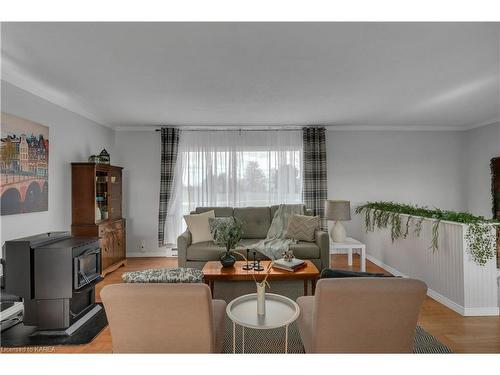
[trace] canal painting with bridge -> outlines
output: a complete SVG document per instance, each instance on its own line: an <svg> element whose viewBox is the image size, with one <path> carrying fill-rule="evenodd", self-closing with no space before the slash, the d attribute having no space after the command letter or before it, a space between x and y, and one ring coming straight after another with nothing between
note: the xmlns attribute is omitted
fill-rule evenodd
<svg viewBox="0 0 500 375"><path fill-rule="evenodd" d="M6 215L44 211L48 211L48 176L49 154L49 127L9 114L1 113L1 148L0 152L1 184L0 192L1 196L1 215Z"/></svg>

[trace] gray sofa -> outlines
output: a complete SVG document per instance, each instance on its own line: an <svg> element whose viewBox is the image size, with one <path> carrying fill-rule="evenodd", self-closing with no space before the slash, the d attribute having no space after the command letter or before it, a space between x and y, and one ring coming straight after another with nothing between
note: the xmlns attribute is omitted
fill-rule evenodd
<svg viewBox="0 0 500 375"><path fill-rule="evenodd" d="M199 213L214 210L216 217L222 217L233 216L239 219L243 222L243 237L241 241L242 246L235 250L244 250L246 246L253 244L266 237L270 225L278 206L267 207L249 207L241 208L221 207L199 207L192 213ZM190 267L201 269L207 261L217 261L224 249L215 245L213 241L191 244L191 233L187 230L177 238L178 259L179 267ZM329 267L329 237L326 232L318 230L315 236L315 242L306 242L300 241L296 244L289 247L298 259L308 259L312 261L320 271L325 268ZM264 255L258 254L257 257L261 259L266 259Z"/></svg>

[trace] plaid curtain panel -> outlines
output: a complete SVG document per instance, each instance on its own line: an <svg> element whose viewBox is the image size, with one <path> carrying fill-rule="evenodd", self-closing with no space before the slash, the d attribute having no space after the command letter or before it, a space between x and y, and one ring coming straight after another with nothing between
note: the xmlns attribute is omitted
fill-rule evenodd
<svg viewBox="0 0 500 375"><path fill-rule="evenodd" d="M325 127L307 127L303 129L303 200L307 209L312 210L314 215L319 215L321 219L321 225L322 229L326 229L326 222L324 219L324 205L327 198L327 169L326 152L325 131Z"/></svg>
<svg viewBox="0 0 500 375"><path fill-rule="evenodd" d="M176 128L161 128L161 170L160 193L158 231L158 246L165 246L165 225L168 207L171 196L175 167L177 161L180 130Z"/></svg>

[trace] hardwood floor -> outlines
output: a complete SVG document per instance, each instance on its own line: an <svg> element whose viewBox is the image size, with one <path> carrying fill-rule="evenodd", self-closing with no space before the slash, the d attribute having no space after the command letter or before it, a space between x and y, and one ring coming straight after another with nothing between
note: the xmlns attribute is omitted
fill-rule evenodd
<svg viewBox="0 0 500 375"><path fill-rule="evenodd" d="M419 323L423 328L457 353L500 353L500 317L463 317L427 296L421 311ZM177 258L129 258L126 266L117 270L106 276L105 280L99 284L96 291L97 299L99 300L99 291L106 285L121 282L121 274L126 271L134 271L148 268L171 267L177 266ZM112 353L110 332L108 326L90 344L74 346L55 346L55 353ZM355 255L352 267L347 266L347 255L332 255L332 264L334 268L350 270L359 270L359 257ZM380 268L367 260L367 272L385 272Z"/></svg>

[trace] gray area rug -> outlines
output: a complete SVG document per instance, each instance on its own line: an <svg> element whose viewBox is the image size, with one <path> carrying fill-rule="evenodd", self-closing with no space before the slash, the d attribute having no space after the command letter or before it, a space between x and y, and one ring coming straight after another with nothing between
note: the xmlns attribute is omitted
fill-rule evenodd
<svg viewBox="0 0 500 375"><path fill-rule="evenodd" d="M285 332L284 328L280 328L271 330L258 330L245 328L245 353L260 354L268 353L273 354L284 353L285 343ZM422 327L417 326L414 344L414 353L424 354L435 353L452 353L452 351L427 332ZM297 354L304 353L304 349L301 340L297 326L294 322L289 328L288 347L288 353L293 353ZM233 353L232 324L226 317L226 333L224 343L224 353ZM236 325L236 353L242 353L242 327Z"/></svg>
<svg viewBox="0 0 500 375"><path fill-rule="evenodd" d="M269 330L258 330L245 328L245 353L284 353L285 343L285 328L280 328ZM255 287L253 282L215 282L214 297L219 299L223 299L229 302L233 299L241 295L249 293L255 293ZM414 353L452 353L452 351L427 332L422 327L417 326L414 344ZM294 300L299 296L303 295L303 282L299 281L283 281L278 282L274 281L271 286L270 292L285 295ZM305 353L301 340L297 325L294 323L289 326L288 347L288 353ZM233 353L233 333L232 323L226 315L226 332L224 342L224 353ZM236 326L236 353L242 353L242 326Z"/></svg>

